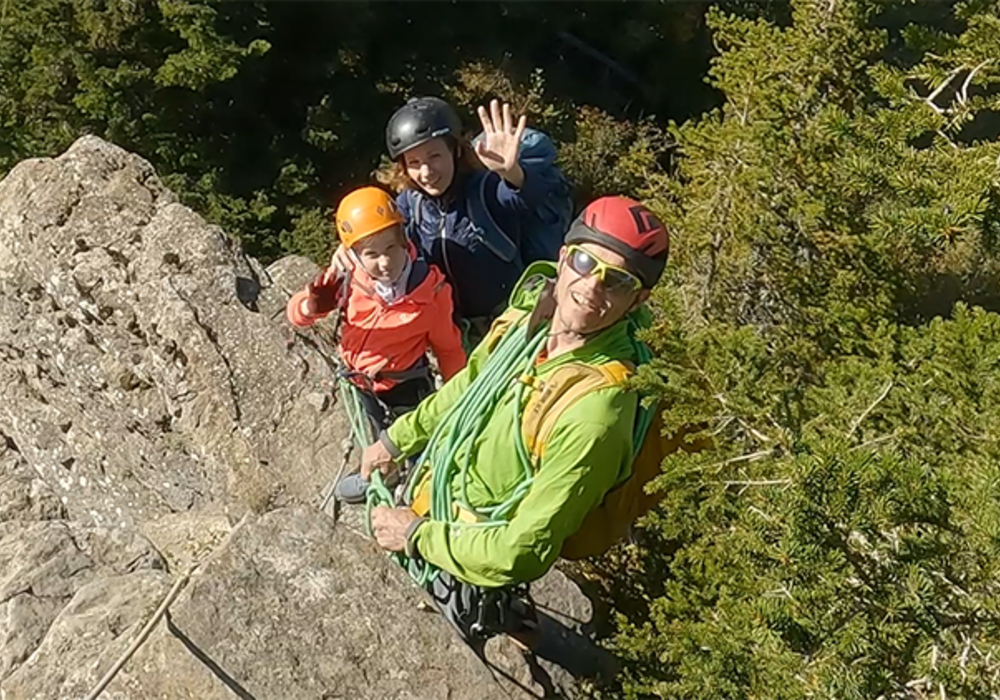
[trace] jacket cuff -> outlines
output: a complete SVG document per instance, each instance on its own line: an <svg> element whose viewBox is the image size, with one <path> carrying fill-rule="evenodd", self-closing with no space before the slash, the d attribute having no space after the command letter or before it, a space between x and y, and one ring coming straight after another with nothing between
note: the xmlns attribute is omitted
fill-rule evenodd
<svg viewBox="0 0 1000 700"><path fill-rule="evenodd" d="M382 430L379 434L378 439L388 452L393 460L397 460L404 456L402 452L395 444L388 435L386 431Z"/></svg>
<svg viewBox="0 0 1000 700"><path fill-rule="evenodd" d="M522 173L523 178L520 186L516 185L501 174L501 178L504 182L510 191L519 194L522 192L527 184L528 178L528 171L519 163Z"/></svg>
<svg viewBox="0 0 1000 700"><path fill-rule="evenodd" d="M419 517L408 526L405 532L405 552L408 557L412 559L420 558L420 554L416 547L415 536L418 530L428 519L424 517Z"/></svg>

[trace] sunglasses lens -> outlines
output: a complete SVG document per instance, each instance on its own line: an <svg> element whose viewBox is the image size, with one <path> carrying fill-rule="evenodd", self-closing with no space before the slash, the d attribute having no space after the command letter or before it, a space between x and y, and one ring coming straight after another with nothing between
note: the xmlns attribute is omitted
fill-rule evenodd
<svg viewBox="0 0 1000 700"><path fill-rule="evenodd" d="M605 287L613 291L622 291L634 289L636 285L636 278L626 273L615 270L608 269L605 274L604 281Z"/></svg>
<svg viewBox="0 0 1000 700"><path fill-rule="evenodd" d="M593 256L583 249L573 247L568 261L570 266L580 276L589 276L602 267L601 279L603 287L613 292L622 292L635 290L641 287L641 282L630 273L616 269L608 265L603 265Z"/></svg>
<svg viewBox="0 0 1000 700"><path fill-rule="evenodd" d="M570 265L574 271L581 275L585 276L591 274L597 266L597 261L585 251L581 249L575 249L570 257Z"/></svg>

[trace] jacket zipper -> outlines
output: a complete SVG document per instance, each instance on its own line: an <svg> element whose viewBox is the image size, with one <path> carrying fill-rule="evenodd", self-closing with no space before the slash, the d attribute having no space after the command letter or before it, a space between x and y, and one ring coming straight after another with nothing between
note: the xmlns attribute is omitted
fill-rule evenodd
<svg viewBox="0 0 1000 700"><path fill-rule="evenodd" d="M447 221L446 219L447 213L439 209L440 215L439 221L440 219L439 231L442 244L442 254L446 270L448 273L449 277L453 278L452 270L451 270L447 252Z"/></svg>
<svg viewBox="0 0 1000 700"><path fill-rule="evenodd" d="M367 342L378 323L386 311L384 304L380 304L374 319L365 330L365 334L356 352L359 356L365 349L367 345ZM375 381L374 377L367 373L361 373L366 376L373 386Z"/></svg>

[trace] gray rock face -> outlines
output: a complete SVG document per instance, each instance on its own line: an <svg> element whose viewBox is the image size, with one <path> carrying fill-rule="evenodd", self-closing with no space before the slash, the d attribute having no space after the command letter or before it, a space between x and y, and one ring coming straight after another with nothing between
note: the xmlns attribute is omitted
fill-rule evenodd
<svg viewBox="0 0 1000 700"><path fill-rule="evenodd" d="M128 529L84 525L61 518L61 503L52 496L34 499L29 491L26 498L16 499L0 523L0 679L10 674L29 659L47 637L53 624L68 606L79 605L82 590L99 595L116 594L123 603L134 605L143 598L125 595L113 581L138 571L152 583L169 585L164 560L148 540ZM42 494L47 493L39 480L16 474L0 480L0 494L25 493L24 484L31 484ZM121 613L109 610L109 619L88 632L95 633L103 626L115 624ZM0 680L0 690L6 692L6 685ZM79 647L66 656L80 654ZM57 663L50 673L60 671ZM47 682L53 679L47 670Z"/></svg>
<svg viewBox="0 0 1000 700"><path fill-rule="evenodd" d="M224 235L178 202L159 182L149 163L99 139L85 136L58 158L22 162L0 184L0 696L5 700L84 698L128 646L181 574L201 563L169 614L101 696L118 700L157 698L462 699L574 696L574 674L543 660L544 681L509 643L494 644L494 669L482 664L437 615L420 604L425 598L374 544L315 508L320 492L344 461L349 428L336 399L329 327L297 332L283 319L286 299L317 271L311 261L287 257L265 270ZM556 573L539 590L571 636L581 637L590 608L574 586ZM595 670L586 648L569 646L571 662Z"/></svg>
<svg viewBox="0 0 1000 700"><path fill-rule="evenodd" d="M263 509L289 495L308 498L317 491L337 464L345 428L340 415L313 397L332 393L335 381L320 347L295 342L292 329L260 312L260 297L278 297L266 272L218 230L181 205L160 185L148 163L98 139L86 136L58 159L26 161L15 167L0 187L0 431L65 503L70 517L103 525L129 525L167 513L238 505Z"/></svg>
<svg viewBox="0 0 1000 700"><path fill-rule="evenodd" d="M186 696L209 700L226 700L233 697L375 700L451 697L455 700L491 700L502 695L487 668L454 636L440 617L420 610L421 595L405 580L405 574L370 543L362 541L314 509L299 507L273 511L236 532L220 555L207 564L172 607L169 625L163 624L107 689L108 697L135 700ZM49 675L68 648L79 648L84 629L95 631L95 611L116 612L124 625L138 619L142 606L136 603L165 593L161 580L149 571L120 577L114 585L84 587L58 617L40 650L2 685L8 699L42 697L57 689L65 697L83 697L99 678L92 663L64 669L56 686ZM104 670L125 647L111 639L104 624L85 641Z"/></svg>

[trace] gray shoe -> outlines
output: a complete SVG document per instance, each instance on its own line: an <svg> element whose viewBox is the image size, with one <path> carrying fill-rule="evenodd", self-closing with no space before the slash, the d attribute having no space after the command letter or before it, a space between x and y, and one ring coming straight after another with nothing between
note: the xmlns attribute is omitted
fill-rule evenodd
<svg viewBox="0 0 1000 700"><path fill-rule="evenodd" d="M342 478L336 485L334 491L334 497L338 500L350 504L360 504L365 503L367 490L370 484L368 480L363 479L359 473L355 473Z"/></svg>
<svg viewBox="0 0 1000 700"><path fill-rule="evenodd" d="M362 478L360 473L354 473L343 478L338 482L335 488L334 493L335 498L342 502L350 504L361 504L366 502L366 497L367 491L370 485L369 481ZM387 487L391 488L399 483L399 475L397 470L384 478Z"/></svg>

